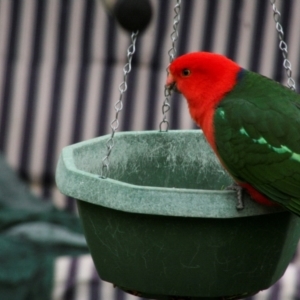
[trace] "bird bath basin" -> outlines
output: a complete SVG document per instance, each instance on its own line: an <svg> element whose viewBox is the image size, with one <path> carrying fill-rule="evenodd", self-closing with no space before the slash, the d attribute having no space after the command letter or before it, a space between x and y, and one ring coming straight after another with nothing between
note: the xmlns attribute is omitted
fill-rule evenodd
<svg viewBox="0 0 300 300"><path fill-rule="evenodd" d="M230 178L220 166L199 129L190 131L150 132L126 132L115 134L115 145L110 160L110 178L104 179L100 178L101 160L105 155L108 136L97 138L69 146L63 149L58 165L56 175L57 185L61 192L76 199L87 242L96 267L101 278L112 283L133 294L156 299L219 299L223 297L242 298L267 288L276 282L283 274L295 251L300 234L300 223L298 217L278 207L265 207L255 203L245 194L245 210L238 212L236 208L236 193L223 189L231 183Z"/></svg>

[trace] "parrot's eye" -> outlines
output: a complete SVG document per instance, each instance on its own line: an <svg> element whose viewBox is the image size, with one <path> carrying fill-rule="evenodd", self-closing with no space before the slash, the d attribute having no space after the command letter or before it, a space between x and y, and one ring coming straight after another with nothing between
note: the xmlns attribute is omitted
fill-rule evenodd
<svg viewBox="0 0 300 300"><path fill-rule="evenodd" d="M183 69L182 72L182 76L187 77L191 74L191 71L188 69Z"/></svg>

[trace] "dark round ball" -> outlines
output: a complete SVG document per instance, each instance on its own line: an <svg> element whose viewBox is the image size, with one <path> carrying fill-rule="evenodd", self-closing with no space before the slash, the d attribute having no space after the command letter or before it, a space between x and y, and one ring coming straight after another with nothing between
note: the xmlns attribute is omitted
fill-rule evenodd
<svg viewBox="0 0 300 300"><path fill-rule="evenodd" d="M143 31L147 27L150 22L152 15L152 8L149 0L118 0L115 5L114 9L114 13L117 20L123 28L131 32L134 31Z"/></svg>

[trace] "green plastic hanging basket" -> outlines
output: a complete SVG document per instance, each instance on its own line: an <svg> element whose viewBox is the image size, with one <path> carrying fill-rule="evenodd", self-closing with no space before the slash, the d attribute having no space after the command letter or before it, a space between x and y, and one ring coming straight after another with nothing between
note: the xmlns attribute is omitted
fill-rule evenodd
<svg viewBox="0 0 300 300"><path fill-rule="evenodd" d="M245 196L245 210L238 212L236 208L236 194L232 191L223 190L232 181L220 166L199 129L190 131L171 131L167 133L153 131L145 132L125 132L116 134L115 139L116 144L110 159L110 178L104 179L99 177L101 160L106 155L106 143L108 136L97 138L69 146L63 149L56 172L57 185L61 192L76 199L86 238L89 248L100 277L134 294L155 299L178 299L183 296L189 299L197 299L242 298L267 288L276 282L283 274L295 251L300 234L300 218L278 207L265 207L255 203Z"/></svg>

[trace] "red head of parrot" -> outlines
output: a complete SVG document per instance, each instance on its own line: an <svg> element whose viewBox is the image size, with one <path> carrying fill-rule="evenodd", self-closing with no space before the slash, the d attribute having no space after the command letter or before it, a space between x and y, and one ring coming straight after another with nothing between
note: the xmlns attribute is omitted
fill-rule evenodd
<svg viewBox="0 0 300 300"><path fill-rule="evenodd" d="M221 101L224 95L233 88L237 80L237 75L241 69L241 67L229 59L221 55L207 52L194 52L179 57L172 62L169 67L169 74L166 83L167 87L176 86L176 89L184 95L188 103L190 113L195 122L200 126L213 149L216 150L213 131L213 116L216 105Z"/></svg>

